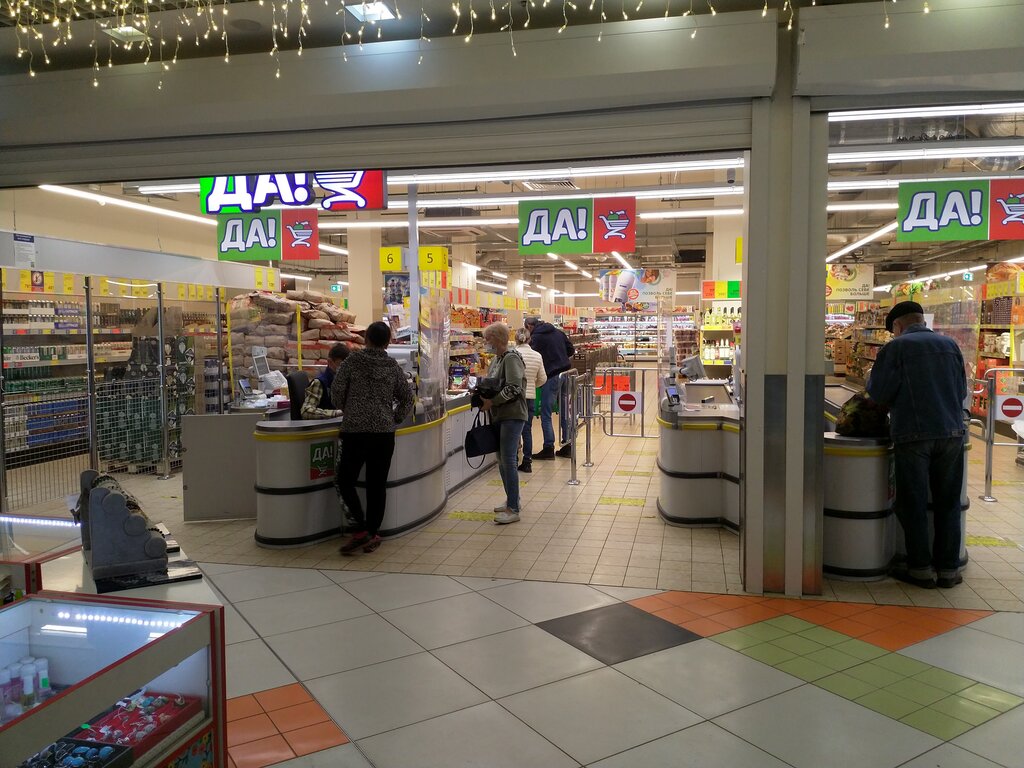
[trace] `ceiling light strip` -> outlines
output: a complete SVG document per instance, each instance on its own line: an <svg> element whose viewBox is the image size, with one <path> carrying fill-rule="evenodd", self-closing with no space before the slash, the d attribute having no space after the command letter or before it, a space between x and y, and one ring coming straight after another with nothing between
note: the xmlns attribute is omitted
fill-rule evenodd
<svg viewBox="0 0 1024 768"><path fill-rule="evenodd" d="M940 107L897 109L854 110L833 112L828 115L829 122L848 122L945 117L969 115L1008 115L1024 113L1024 102L1003 104L946 106Z"/></svg>
<svg viewBox="0 0 1024 768"><path fill-rule="evenodd" d="M875 162L889 162L913 160L952 159L962 159L988 157L1007 157L1024 156L1024 145L1000 143L967 143L943 142L936 146L930 145L887 150L841 151L830 152L828 156L828 164L855 164Z"/></svg>
<svg viewBox="0 0 1024 768"><path fill-rule="evenodd" d="M850 253L864 245L870 243L886 234L895 230L898 226L898 221L893 221L863 238L840 249L827 257L825 261L829 263Z"/></svg>
<svg viewBox="0 0 1024 768"><path fill-rule="evenodd" d="M659 220L704 218L722 216L744 215L744 208L722 208L704 209L694 209L690 210L686 209L669 211L653 212L639 214L638 218L642 220Z"/></svg>
<svg viewBox="0 0 1024 768"><path fill-rule="evenodd" d="M39 185L40 190L90 201L103 205L110 205L145 213L158 215L190 222L212 226L217 226L215 219L177 211L115 197L57 185Z"/></svg>
<svg viewBox="0 0 1024 768"><path fill-rule="evenodd" d="M528 181L567 178L580 178L607 175L634 175L638 174L732 169L745 167L742 155L718 159L695 160L655 163L639 163L592 166L572 166L534 169L495 169L483 171L432 173L389 174L387 181L389 185L475 182Z"/></svg>

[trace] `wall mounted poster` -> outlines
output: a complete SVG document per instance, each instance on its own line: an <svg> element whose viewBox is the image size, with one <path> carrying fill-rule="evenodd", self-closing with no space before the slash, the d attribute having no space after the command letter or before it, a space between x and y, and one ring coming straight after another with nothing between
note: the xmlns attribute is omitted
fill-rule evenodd
<svg viewBox="0 0 1024 768"><path fill-rule="evenodd" d="M869 300L873 298L874 280L874 273L873 266L841 264L833 264L827 266L825 297L827 301L846 301Z"/></svg>
<svg viewBox="0 0 1024 768"><path fill-rule="evenodd" d="M654 269L635 269L631 270L618 269L599 271L600 295L606 301L621 304L628 310L643 311L656 308L659 301L674 302L676 275L674 271Z"/></svg>

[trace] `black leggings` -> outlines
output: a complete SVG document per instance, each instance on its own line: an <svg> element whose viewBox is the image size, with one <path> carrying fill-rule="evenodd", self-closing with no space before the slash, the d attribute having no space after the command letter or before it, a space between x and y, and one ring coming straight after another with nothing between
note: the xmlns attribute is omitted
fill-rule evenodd
<svg viewBox="0 0 1024 768"><path fill-rule="evenodd" d="M336 484L340 495L359 526L357 533L365 532L371 536L377 535L386 510L386 487L395 445L395 433L341 433L341 447L336 475ZM356 482L365 463L366 469L365 487L366 495L366 513L356 490Z"/></svg>

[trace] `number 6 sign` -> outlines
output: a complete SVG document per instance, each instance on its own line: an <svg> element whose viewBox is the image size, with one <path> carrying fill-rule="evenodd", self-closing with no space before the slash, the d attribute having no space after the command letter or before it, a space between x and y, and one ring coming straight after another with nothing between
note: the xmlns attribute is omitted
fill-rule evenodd
<svg viewBox="0 0 1024 768"><path fill-rule="evenodd" d="M398 247L382 247L379 252L380 256L380 270L383 272L406 272L405 255L405 249Z"/></svg>

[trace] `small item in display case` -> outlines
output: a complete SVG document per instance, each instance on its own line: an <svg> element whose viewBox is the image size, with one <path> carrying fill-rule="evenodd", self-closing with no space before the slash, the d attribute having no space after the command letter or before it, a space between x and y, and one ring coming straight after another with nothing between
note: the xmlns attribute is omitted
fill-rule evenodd
<svg viewBox="0 0 1024 768"><path fill-rule="evenodd" d="M18 768L48 768L52 767L89 768L122 768L134 764L133 752L128 746L104 745L64 737L20 764Z"/></svg>
<svg viewBox="0 0 1024 768"><path fill-rule="evenodd" d="M158 746L169 736L198 723L203 717L202 703L199 698L168 693L147 693L144 688L137 692L119 701L115 707L69 736L75 739L102 744L130 746L135 755L141 758Z"/></svg>

